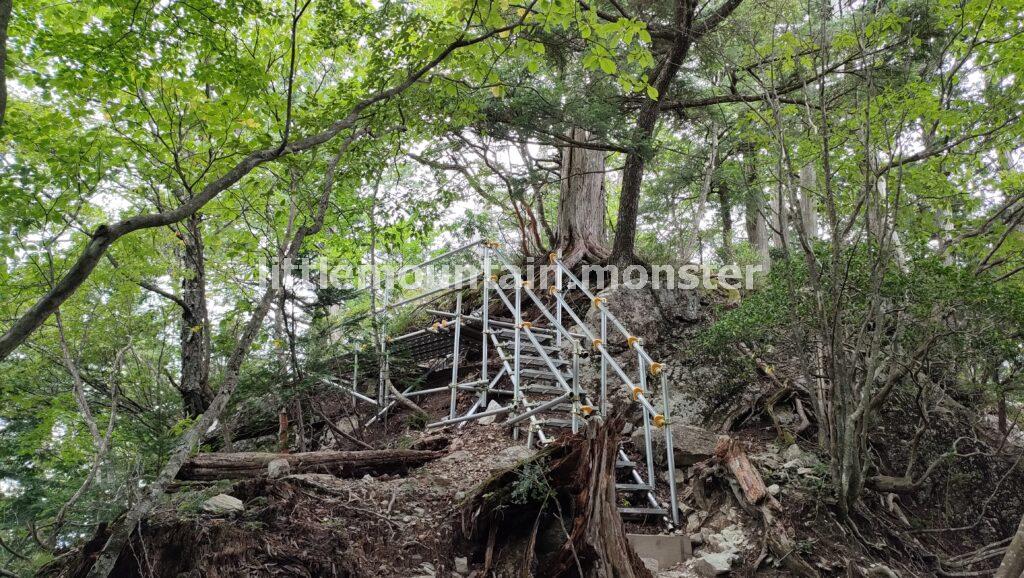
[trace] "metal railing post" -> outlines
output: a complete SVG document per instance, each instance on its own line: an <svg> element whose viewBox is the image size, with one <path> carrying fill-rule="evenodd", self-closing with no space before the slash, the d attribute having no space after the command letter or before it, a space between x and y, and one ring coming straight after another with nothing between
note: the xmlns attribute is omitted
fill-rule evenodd
<svg viewBox="0 0 1024 578"><path fill-rule="evenodd" d="M648 411L643 411L643 417L645 444L645 454L648 473L648 483L653 492L656 485L655 480L654 462L651 423L651 417ZM639 387L645 397L648 397L647 378L647 372L643 358L638 353Z"/></svg>
<svg viewBox="0 0 1024 578"><path fill-rule="evenodd" d="M670 499L672 514L672 518L674 526L679 527L679 512L677 500L677 493L675 473L674 450L673 434L670 421L667 419L670 414L667 380L665 373L661 370L661 381L664 423L665 432L667 471L667 477L670 493Z"/></svg>
<svg viewBox="0 0 1024 578"><path fill-rule="evenodd" d="M607 374L608 366L606 356L600 355L600 394L601 414L606 417L608 413L607 386ZM607 313L605 308L601 306L601 302L597 301L597 305L600 309L600 340L602 344L607 343Z"/></svg>
<svg viewBox="0 0 1024 578"><path fill-rule="evenodd" d="M462 312L462 293L456 294L455 317L455 330L453 350L452 371L450 387L451 389L449 419L454 419L456 415L457 392L459 364L460 347Z"/></svg>
<svg viewBox="0 0 1024 578"><path fill-rule="evenodd" d="M490 277L490 248L486 242L483 246L483 288L481 321L482 323L481 366L481 379L488 380L489 328L489 309ZM484 389L481 395L482 405L486 408L488 401L488 384Z"/></svg>
<svg viewBox="0 0 1024 578"><path fill-rule="evenodd" d="M579 381L579 361L578 348L575 343L573 346L572 371L572 390L573 394L571 407L572 429L573 434L578 433L579 419L579 414L581 406L581 399Z"/></svg>
<svg viewBox="0 0 1024 578"><path fill-rule="evenodd" d="M521 308L522 283L517 279L515 289L514 314L515 322L514 341L513 364L514 378L513 382L514 390L514 402L518 403L520 398L521 352L522 315Z"/></svg>
<svg viewBox="0 0 1024 578"><path fill-rule="evenodd" d="M560 293L562 289L562 275L561 268L558 263L561 261L562 254L562 250L560 247L555 254L555 260L552 264L555 269L555 290ZM561 308L556 300L555 306L556 310L556 324L558 328L562 327L562 313ZM556 343L559 349L561 349L562 343L562 336L560 330L556 335Z"/></svg>

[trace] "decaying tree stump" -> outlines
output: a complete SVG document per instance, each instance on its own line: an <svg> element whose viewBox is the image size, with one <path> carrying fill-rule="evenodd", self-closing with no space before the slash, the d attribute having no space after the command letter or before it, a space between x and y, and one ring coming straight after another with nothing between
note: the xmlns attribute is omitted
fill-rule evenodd
<svg viewBox="0 0 1024 578"><path fill-rule="evenodd" d="M286 459L291 473L320 472L351 477L371 472L378 473L400 473L442 456L442 452L417 450L396 449L391 450L341 451L326 451L291 453L248 452L230 453L210 453L200 454L187 461L178 472L177 479L201 481L255 477L266 473L268 464L274 459Z"/></svg>
<svg viewBox="0 0 1024 578"><path fill-rule="evenodd" d="M614 417L604 424L592 422L585 437L581 435L563 439L513 468L500 473L481 486L465 505L457 543L470 544L470 559L483 566L484 575L492 572L498 576L522 576L620 578L651 577L650 573L628 543L624 527L616 506L614 466L623 420Z"/></svg>

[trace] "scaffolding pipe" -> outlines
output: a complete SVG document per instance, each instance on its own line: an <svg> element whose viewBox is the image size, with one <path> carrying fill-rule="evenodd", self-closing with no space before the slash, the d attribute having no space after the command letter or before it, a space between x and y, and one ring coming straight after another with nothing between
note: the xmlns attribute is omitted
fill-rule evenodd
<svg viewBox="0 0 1024 578"><path fill-rule="evenodd" d="M608 368L606 358L602 354L600 369L600 389L602 414L606 416L608 407L607 390L607 370ZM600 338L602 343L606 343L607 337L607 312L605 308L600 308Z"/></svg>
<svg viewBox="0 0 1024 578"><path fill-rule="evenodd" d="M465 417L472 416L479 407L481 407L481 403L483 400L483 398L478 398L474 404L465 415ZM461 430L469 422L468 420L463 422L459 423L457 429Z"/></svg>
<svg viewBox="0 0 1024 578"><path fill-rule="evenodd" d="M510 406L506 406L492 410L478 413L471 415L463 416L452 419L444 420L430 424L426 426L429 429L440 427L471 420L478 419L485 417L494 416L506 413L511 409Z"/></svg>
<svg viewBox="0 0 1024 578"><path fill-rule="evenodd" d="M571 398L572 394L570 392L561 395L542 404L533 408L526 412L506 421L506 425L514 425L537 414L547 410Z"/></svg>
<svg viewBox="0 0 1024 578"><path fill-rule="evenodd" d="M679 512L677 500L677 492L675 474L674 447L673 433L670 422L664 424L666 448L667 472L668 483L670 492L670 499L673 523L677 528L679 525ZM661 373L661 383L663 407L663 415L669 415L669 401L667 379L665 373Z"/></svg>
<svg viewBox="0 0 1024 578"><path fill-rule="evenodd" d="M455 332L453 350L453 359L452 364L450 404L449 419L454 419L456 414L458 376L460 348L461 330L462 294L460 293L456 296L455 315Z"/></svg>
<svg viewBox="0 0 1024 578"><path fill-rule="evenodd" d="M489 327L489 302L490 270L490 251L488 246L484 243L483 250L483 266L482 270L483 278L483 288L481 316L482 329L481 342L481 379L487 382L489 369L488 364L489 345L488 341ZM480 400L485 407L487 403L487 389L481 394Z"/></svg>
<svg viewBox="0 0 1024 578"><path fill-rule="evenodd" d="M568 393L572 393L572 389L565 380L561 372L556 367L553 362L544 350L532 333L532 330L528 328L524 328L524 331L528 338L532 343L549 369L556 378L558 382Z"/></svg>
<svg viewBox="0 0 1024 578"><path fill-rule="evenodd" d="M464 278L452 284L426 292L417 296L411 297L391 305L387 305L385 309L396 309L423 299L429 297L465 288L473 285L481 277L482 273L481 273ZM376 314L382 312L385 308L375 311Z"/></svg>
<svg viewBox="0 0 1024 578"><path fill-rule="evenodd" d="M651 417L649 413L645 411L643 413L645 454L648 473L649 485L653 491L656 486L656 482L654 472L654 462L653 447L651 425ZM639 386L642 392L642 395L646 396L648 391L646 379L646 372L641 358L638 357L638 363L640 382Z"/></svg>

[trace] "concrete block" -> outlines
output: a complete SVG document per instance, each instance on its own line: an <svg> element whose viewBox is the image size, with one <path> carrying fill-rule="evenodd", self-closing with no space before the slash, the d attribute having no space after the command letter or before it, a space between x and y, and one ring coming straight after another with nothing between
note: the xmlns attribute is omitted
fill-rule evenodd
<svg viewBox="0 0 1024 578"><path fill-rule="evenodd" d="M682 535L659 535L637 534L627 534L627 538L640 558L648 558L657 560L659 568L669 568L684 561L692 556L692 550L688 536Z"/></svg>

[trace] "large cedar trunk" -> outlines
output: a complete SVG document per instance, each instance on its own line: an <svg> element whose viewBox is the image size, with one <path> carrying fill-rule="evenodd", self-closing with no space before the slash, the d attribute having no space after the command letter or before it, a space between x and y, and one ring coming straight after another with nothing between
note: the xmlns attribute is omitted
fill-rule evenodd
<svg viewBox="0 0 1024 578"><path fill-rule="evenodd" d="M605 220L606 208L604 179L605 175L605 160L604 151L575 146L562 149L559 207L556 234L557 247L562 251L563 260L570 268L580 261L601 262L608 258ZM585 130L574 128L569 135L572 140L580 142L591 142L591 136Z"/></svg>
<svg viewBox="0 0 1024 578"><path fill-rule="evenodd" d="M181 238L184 245L181 256L184 271L181 296L183 304L180 337L181 359L181 375L179 388L186 416L197 416L205 411L213 397L209 384L210 346L210 335L206 296L206 284L204 247L200 217L197 213L185 221Z"/></svg>
<svg viewBox="0 0 1024 578"><path fill-rule="evenodd" d="M517 576L620 578L650 577L650 573L628 543L623 523L616 507L614 467L623 419L614 417L605 424L590 422L587 434L562 439L527 461L500 473L483 485L464 507L463 519L456 529L457 541L466 544L471 561L482 565L482 575Z"/></svg>

